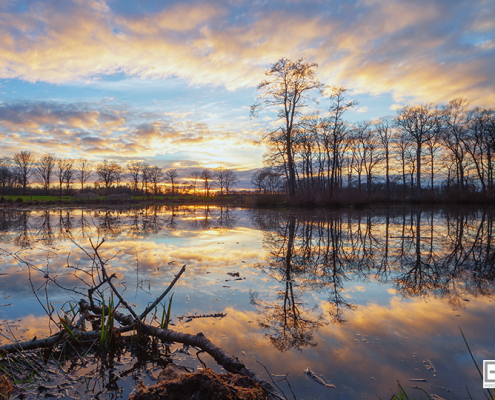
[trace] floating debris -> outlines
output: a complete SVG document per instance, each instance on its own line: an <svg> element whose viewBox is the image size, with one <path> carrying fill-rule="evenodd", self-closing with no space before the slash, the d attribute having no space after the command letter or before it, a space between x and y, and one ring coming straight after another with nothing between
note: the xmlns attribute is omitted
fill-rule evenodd
<svg viewBox="0 0 495 400"><path fill-rule="evenodd" d="M319 377L308 367L304 372L314 380L320 384L330 388L335 388L335 385L331 384L327 384L323 379Z"/></svg>

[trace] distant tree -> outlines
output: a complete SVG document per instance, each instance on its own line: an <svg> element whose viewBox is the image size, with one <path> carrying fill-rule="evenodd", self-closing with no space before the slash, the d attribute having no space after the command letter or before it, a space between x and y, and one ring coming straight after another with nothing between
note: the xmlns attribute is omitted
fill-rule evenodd
<svg viewBox="0 0 495 400"><path fill-rule="evenodd" d="M74 183L76 175L76 171L74 168L74 160L70 159L69 158L66 162L64 174L63 179L64 184L65 182L66 190L66 195L70 195L70 188L73 183Z"/></svg>
<svg viewBox="0 0 495 400"><path fill-rule="evenodd" d="M88 181L92 174L92 170L91 165L87 159L82 158L78 160L77 168L78 166L78 172L77 179L81 185L81 192L84 193L84 186L87 181Z"/></svg>
<svg viewBox="0 0 495 400"><path fill-rule="evenodd" d="M112 184L115 183L116 177L116 171L117 167L121 167L117 163L113 162L109 162L106 160L98 164L95 171L99 178L99 180L105 187L105 192L108 196L109 190Z"/></svg>
<svg viewBox="0 0 495 400"><path fill-rule="evenodd" d="M16 153L13 158L14 163L17 167L19 178L20 183L22 186L23 194L26 194L27 185L28 185L32 170L35 159L31 153L27 151L21 151L20 153Z"/></svg>
<svg viewBox="0 0 495 400"><path fill-rule="evenodd" d="M375 125L375 129L377 133L383 149L385 161L385 168L386 188L387 196L390 196L390 147L392 139L392 129L388 120L383 120L376 124Z"/></svg>
<svg viewBox="0 0 495 400"><path fill-rule="evenodd" d="M309 98L309 93L314 91L320 94L325 86L316 78L314 71L318 64L314 63L308 63L302 58L294 62L282 57L266 72L267 79L262 81L258 86L259 94L257 103L251 106L251 115L256 117L260 110L267 108L278 107L278 117L282 122L282 126L276 130L282 132L278 137L283 144L288 173L289 196L295 196L296 181L295 166L293 155L294 129L297 125L298 118L301 114L301 109L307 105L306 102Z"/></svg>
<svg viewBox="0 0 495 400"><path fill-rule="evenodd" d="M111 163L113 169L114 181L117 189L117 193L119 193L119 187L125 176L125 170L122 166L115 162Z"/></svg>
<svg viewBox="0 0 495 400"><path fill-rule="evenodd" d="M41 185L42 185L45 191L45 195L48 195L49 190L51 181L54 171L56 163L56 159L54 155L50 154L44 154L39 160L34 170L35 176L35 181Z"/></svg>
<svg viewBox="0 0 495 400"><path fill-rule="evenodd" d="M59 188L59 196L62 196L63 187L66 180L66 169L69 168L69 160L61 158L60 158L56 160L55 176L58 178Z"/></svg>
<svg viewBox="0 0 495 400"><path fill-rule="evenodd" d="M133 162L128 162L126 166L127 172L128 175L131 181L134 193L136 196L138 189L138 185L141 179L142 163L135 161L131 161Z"/></svg>
<svg viewBox="0 0 495 400"><path fill-rule="evenodd" d="M16 180L17 180L17 176L12 168L13 164L13 159L9 157L0 157L0 184L2 188L2 194L5 194L7 187L11 189L14 185Z"/></svg>
<svg viewBox="0 0 495 400"><path fill-rule="evenodd" d="M459 191L463 190L465 181L466 159L468 155L468 150L466 145L469 139L468 128L470 121L469 103L464 99L454 99L447 104L443 109L442 117L445 128L442 132L442 143L452 154L456 162L457 178L457 182Z"/></svg>
<svg viewBox="0 0 495 400"><path fill-rule="evenodd" d="M251 182L256 189L257 188L260 194L262 190L264 194L271 193L269 194L276 192L281 185L280 176L276 171L269 167L266 167L261 169L254 172L252 176Z"/></svg>
<svg viewBox="0 0 495 400"><path fill-rule="evenodd" d="M144 163L141 163L141 178L142 190L145 196L149 195L148 194L148 185L150 184L151 180L151 175L150 177L151 171L151 166L147 163L142 162Z"/></svg>
<svg viewBox="0 0 495 400"><path fill-rule="evenodd" d="M203 180L203 184L206 197L207 196L209 196L209 194L212 184L213 174L210 170L206 169L202 169L204 170L201 173L201 179Z"/></svg>
<svg viewBox="0 0 495 400"><path fill-rule="evenodd" d="M149 170L149 175L150 183L151 183L153 187L154 193L156 196L158 193L158 184L164 181L165 180L165 176L161 168L160 168L156 166L151 166Z"/></svg>
<svg viewBox="0 0 495 400"><path fill-rule="evenodd" d="M423 104L425 105L407 106L398 111L395 122L399 129L410 136L416 147L416 152L417 196L421 200L421 163L422 147L424 143L432 139L433 136L439 134L441 130L441 122L439 110L430 104Z"/></svg>
<svg viewBox="0 0 495 400"><path fill-rule="evenodd" d="M197 183L198 180L201 179L201 172L199 171L194 171L192 172L191 172L190 176L193 188L193 194L196 195Z"/></svg>
<svg viewBox="0 0 495 400"><path fill-rule="evenodd" d="M165 177L166 181L170 183L172 188L172 195L176 194L175 193L175 186L177 183L178 173L176 169L170 169L165 172Z"/></svg>
<svg viewBox="0 0 495 400"><path fill-rule="evenodd" d="M214 184L220 188L220 195L223 195L223 191L225 190L228 196L230 190L238 181L238 180L235 174L232 170L223 168L224 167L218 167L213 174Z"/></svg>
<svg viewBox="0 0 495 400"><path fill-rule="evenodd" d="M342 86L336 86L331 88L329 97L331 102L328 115L322 135L323 144L327 158L327 177L331 196L338 185L342 171L342 159L350 143L351 132L348 128L348 124L344 119L344 114L350 109L358 105L357 101L345 99L348 89Z"/></svg>

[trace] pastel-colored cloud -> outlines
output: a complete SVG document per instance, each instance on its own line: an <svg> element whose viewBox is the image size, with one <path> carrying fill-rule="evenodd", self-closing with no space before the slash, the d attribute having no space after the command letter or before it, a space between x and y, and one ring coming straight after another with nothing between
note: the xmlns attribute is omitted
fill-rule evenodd
<svg viewBox="0 0 495 400"><path fill-rule="evenodd" d="M411 2L404 0L368 0L350 3L340 0L329 5L325 3L317 4L274 2L259 4L205 2L173 3L155 12L123 12L117 2L92 2L68 1L63 8L50 1L29 3L25 12L19 14L5 6L0 13L0 79L18 78L31 82L63 83L77 81L91 82L105 75L121 74L148 79L182 78L193 85L222 85L231 90L256 84L262 79L264 70L280 57L298 58L302 56L319 63L319 76L329 84L346 84L358 92L377 94L390 91L398 101L407 97L436 102L462 96L481 105L493 104L495 80L492 70L495 54L493 50L494 17L490 1L481 0L453 2L445 0ZM93 120L81 120L82 127Z"/></svg>

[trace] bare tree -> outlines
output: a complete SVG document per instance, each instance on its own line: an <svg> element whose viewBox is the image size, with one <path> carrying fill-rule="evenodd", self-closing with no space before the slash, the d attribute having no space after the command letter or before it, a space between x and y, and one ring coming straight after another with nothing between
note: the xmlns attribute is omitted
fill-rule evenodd
<svg viewBox="0 0 495 400"><path fill-rule="evenodd" d="M74 183L75 179L76 171L73 167L74 167L74 160L70 159L69 158L66 162L64 174L63 179L64 182L66 187L66 195L70 195L70 188L73 183Z"/></svg>
<svg viewBox="0 0 495 400"><path fill-rule="evenodd" d="M201 172L199 171L194 171L192 172L191 172L190 176L193 188L193 193L196 197L197 182L200 178L201 180Z"/></svg>
<svg viewBox="0 0 495 400"><path fill-rule="evenodd" d="M108 196L109 190L112 184L115 183L116 177L116 171L117 167L121 168L117 163L113 162L109 162L106 160L98 164L95 171L99 178L100 182L104 184L105 188L105 191Z"/></svg>
<svg viewBox="0 0 495 400"><path fill-rule="evenodd" d="M151 178L150 176L151 170L151 166L147 163L142 162L144 163L141 163L141 176L142 190L145 196L149 195L148 194L148 186L150 182Z"/></svg>
<svg viewBox="0 0 495 400"><path fill-rule="evenodd" d="M468 110L469 103L464 99L454 99L448 103L446 107L444 107L442 116L445 124L445 128L442 133L442 143L452 154L456 162L458 191L462 191L464 187L466 164L466 160L468 153L466 146L468 138L468 125L470 121L470 114Z"/></svg>
<svg viewBox="0 0 495 400"><path fill-rule="evenodd" d="M111 163L113 169L114 181L117 189L117 193L119 193L119 187L125 176L125 170L122 166L115 162Z"/></svg>
<svg viewBox="0 0 495 400"><path fill-rule="evenodd" d="M176 194L175 193L175 186L177 182L178 174L177 170L175 169L170 169L165 172L165 178L167 182L170 182L172 189L172 195Z"/></svg>
<svg viewBox="0 0 495 400"><path fill-rule="evenodd" d="M45 191L45 195L48 195L49 190L52 176L53 175L56 162L55 156L51 154L46 154L41 157L36 166L34 171L35 177L36 182L42 185Z"/></svg>
<svg viewBox="0 0 495 400"><path fill-rule="evenodd" d="M6 188L12 188L17 178L17 176L12 168L13 164L13 159L9 157L0 157L0 182L2 189L2 193L5 193Z"/></svg>
<svg viewBox="0 0 495 400"><path fill-rule="evenodd" d="M329 184L330 194L332 195L337 186L342 170L341 171L342 158L346 151L349 141L347 139L350 134L347 124L343 117L346 112L357 105L357 101L352 100L350 101L346 99L347 88L339 86L331 88L330 96L331 104L329 110L329 114L327 118L323 135L323 141L327 157L327 177Z"/></svg>
<svg viewBox="0 0 495 400"><path fill-rule="evenodd" d="M293 147L293 129L297 124L297 120L301 113L301 109L307 105L306 102L310 98L308 93L315 91L320 94L325 86L316 78L314 70L318 65L315 63L308 63L302 58L294 62L282 57L265 73L268 78L258 85L258 90L261 92L258 97L258 102L251 106L251 115L256 117L260 110L267 108L278 107L278 117L284 124L275 131L281 131L280 139L284 144L284 150L287 163L289 191L289 196L293 197L295 194L295 185L296 179L292 145Z"/></svg>
<svg viewBox="0 0 495 400"><path fill-rule="evenodd" d="M413 106L407 106L398 111L395 122L400 129L411 137L416 146L417 197L421 200L421 165L422 145L434 136L439 134L441 125L440 122L440 112L430 104Z"/></svg>
<svg viewBox="0 0 495 400"><path fill-rule="evenodd" d="M128 176L130 177L133 188L134 194L137 195L138 189L138 185L141 177L142 165L141 163L136 161L131 161L133 162L128 162L126 166Z"/></svg>
<svg viewBox="0 0 495 400"><path fill-rule="evenodd" d="M226 187L227 171L229 170L227 170L222 167L219 167L214 171L213 176L214 184L219 187L220 191L220 195L222 196L225 188Z"/></svg>
<svg viewBox="0 0 495 400"><path fill-rule="evenodd" d="M164 173L163 173L162 169L156 166L152 166L149 170L150 183L152 184L154 190L154 194L157 195L158 193L158 184L164 181L165 177Z"/></svg>
<svg viewBox="0 0 495 400"><path fill-rule="evenodd" d="M383 120L376 124L375 123L375 128L380 140L384 152L385 162L385 166L386 188L387 196L390 196L390 149L392 129L388 120Z"/></svg>
<svg viewBox="0 0 495 400"><path fill-rule="evenodd" d="M35 160L33 155L27 151L22 151L14 155L13 160L18 169L19 179L23 189L23 193L25 196L27 187L31 174L33 166Z"/></svg>
<svg viewBox="0 0 495 400"><path fill-rule="evenodd" d="M81 186L81 193L84 193L84 186L87 181L88 181L92 174L92 170L91 165L87 159L83 158L79 159L77 164L78 170L77 180L80 182Z"/></svg>
<svg viewBox="0 0 495 400"><path fill-rule="evenodd" d="M203 184L206 197L207 196L209 196L209 194L212 184L213 174L210 170L206 169L202 169L204 170L201 173L201 179L203 180Z"/></svg>

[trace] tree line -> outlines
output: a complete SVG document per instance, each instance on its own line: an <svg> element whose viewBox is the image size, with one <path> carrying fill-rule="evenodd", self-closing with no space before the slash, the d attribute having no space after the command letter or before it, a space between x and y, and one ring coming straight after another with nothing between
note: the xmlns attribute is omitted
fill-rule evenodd
<svg viewBox="0 0 495 400"><path fill-rule="evenodd" d="M48 194L70 195L78 191L82 193L88 188L94 192L107 195L111 193L128 193L134 195L184 194L203 195L210 196L216 188L216 194L222 195L231 193L233 187L238 183L238 179L233 170L221 167L214 169L204 169L191 172L188 176L181 180L178 171L173 168L165 170L157 166L151 165L145 162L131 161L124 166L114 161L103 160L102 162L94 164L84 158L76 159L69 159L59 158L49 153L43 155L38 159L28 151L22 151L11 157L0 157L0 188L1 194Z"/></svg>
<svg viewBox="0 0 495 400"><path fill-rule="evenodd" d="M457 98L444 105L422 104L405 106L398 110L394 118L352 123L345 119L346 113L358 103L347 98L348 90L344 87L326 87L315 75L316 63L308 63L301 59L294 62L284 58L273 65L266 73L267 79L260 83L258 100L251 108L251 116L256 117L263 109L276 109L280 126L263 137L267 150L264 156L264 168L253 173L252 184L257 190L264 193L283 191L293 197L297 195L308 198L333 199L350 189L369 195L379 192L390 197L400 196L421 199L425 188L432 194L441 190L459 195L476 192L494 192L495 110L469 106L468 100ZM319 102L319 98L327 98L330 103L325 114L303 112L308 105Z"/></svg>

